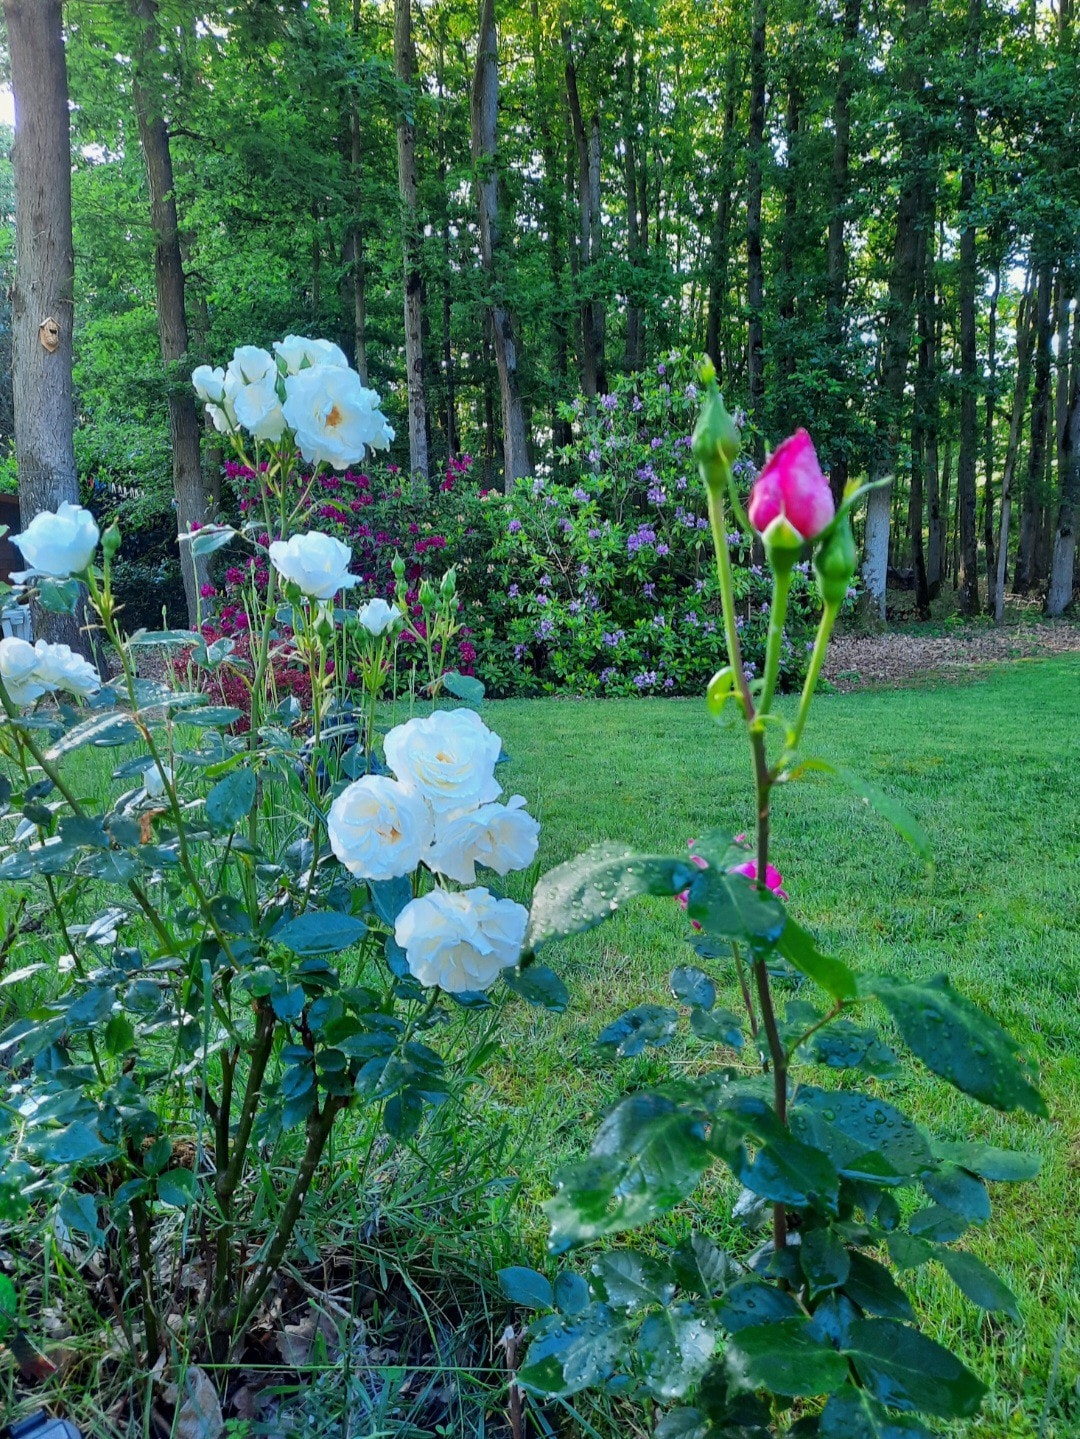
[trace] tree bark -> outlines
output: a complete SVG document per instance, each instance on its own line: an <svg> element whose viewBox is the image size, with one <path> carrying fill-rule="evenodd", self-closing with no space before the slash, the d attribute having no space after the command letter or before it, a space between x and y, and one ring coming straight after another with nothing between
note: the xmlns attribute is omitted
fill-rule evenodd
<svg viewBox="0 0 1080 1439"><path fill-rule="evenodd" d="M430 476L427 405L423 337L423 286L420 257L415 146L415 127L411 112L415 71L415 53L412 36L411 0L394 0L394 60L397 79L409 94L397 121L398 182L402 214L402 237L404 284L404 327L410 460L410 468L414 489L425 492Z"/></svg>
<svg viewBox="0 0 1080 1439"><path fill-rule="evenodd" d="M1073 593L1078 520L1080 516L1080 289L1077 298L1077 316L1073 323L1071 389L1061 450L1062 470L1060 501L1055 529L1045 613L1050 616L1060 615L1072 599Z"/></svg>
<svg viewBox="0 0 1080 1439"><path fill-rule="evenodd" d="M739 75L737 46L731 45L726 70L724 112L720 156L720 181L710 246L710 267L705 352L712 360L722 381L726 379L721 348L721 327L727 298L730 251L731 206L735 183L734 164L736 102L738 91Z"/></svg>
<svg viewBox="0 0 1080 1439"><path fill-rule="evenodd" d="M992 603L996 625L1002 623L1012 504L1012 496L1022 425L1030 382L1032 348L1037 326L1037 309L1032 277L1017 310L1016 329L1017 367L1009 432L1002 478L997 549L997 560Z"/></svg>
<svg viewBox="0 0 1080 1439"><path fill-rule="evenodd" d="M133 75L133 93L150 197L151 221L155 239L154 264L160 346L166 373L174 487L179 533L186 533L207 520L207 507L200 451L200 417L190 381L190 363L184 275L169 133L164 116L161 78L158 69L157 0L132 0L133 12L141 29L139 54ZM190 544L179 545L189 625L196 625L199 612L199 588L207 581L207 560L193 558Z"/></svg>
<svg viewBox="0 0 1080 1439"><path fill-rule="evenodd" d="M763 157L765 113L767 0L753 0L751 28L747 211L748 323L747 361L750 414L757 428L753 442L753 455L758 466L764 461L764 448L761 429L763 423L764 385L763 313L764 299L764 280L762 250L762 223Z"/></svg>
<svg viewBox="0 0 1080 1439"><path fill-rule="evenodd" d="M1048 441L1051 430L1051 347L1053 323L1051 264L1048 260L1041 265L1036 298L1037 323L1033 369L1034 378L1031 414L1031 431L1027 474L1021 516L1020 540L1014 576L1013 590L1019 594L1026 594L1034 583L1035 559L1039 508Z"/></svg>
<svg viewBox="0 0 1080 1439"><path fill-rule="evenodd" d="M505 493L511 493L518 479L531 474L527 433L518 380L518 346L514 318L509 306L496 297L500 289L497 273L501 251L501 232L498 195L497 133L498 101L498 45L494 0L480 0L478 44L471 102L472 154L480 225L481 261L489 291L488 305L499 377L502 417Z"/></svg>
<svg viewBox="0 0 1080 1439"><path fill-rule="evenodd" d="M993 487L995 466L994 419L997 396L997 328L1001 270L1001 259L999 254L994 270L994 281L990 299L988 322L987 387L985 399L983 450L984 474L984 542L987 588L987 611L993 611L994 583L996 572Z"/></svg>
<svg viewBox="0 0 1080 1439"><path fill-rule="evenodd" d="M638 288L638 270L640 259L640 233L638 217L637 147L635 93L635 59L632 41L627 45L624 59L623 120L623 136L626 212L628 274L624 367L629 373L637 370L642 363L644 343L644 313L639 303Z"/></svg>
<svg viewBox="0 0 1080 1439"><path fill-rule="evenodd" d="M837 397L844 392L844 314L848 273L845 222L850 190L850 161L851 103L854 86L856 51L861 14L861 0L845 0L842 28L842 46L839 58L833 110L833 147L830 186L830 205L827 249L826 338L829 374ZM841 437L827 456L834 499L839 503L847 482L849 460ZM838 419L843 410L837 406Z"/></svg>
<svg viewBox="0 0 1080 1439"><path fill-rule="evenodd" d="M978 427L977 414L979 380L977 362L976 309L977 262L975 213L977 146L976 102L968 89L961 101L961 168L960 191L961 227L959 248L958 291L960 330L960 425L957 476L960 561L960 609L969 617L979 612L977 527L976 529ZM983 0L968 0L966 55L969 83L973 83L978 62Z"/></svg>
<svg viewBox="0 0 1080 1439"><path fill-rule="evenodd" d="M900 439L900 421L908 367L912 327L912 305L916 280L917 238L925 201L926 156L922 121L915 114L922 88L924 70L922 43L928 0L906 0L905 19L904 96L910 112L901 122L900 165L901 181L884 337L880 405L869 478L874 482L891 479L895 471ZM872 490L868 497L865 527L863 576L868 603L878 619L884 622L891 505L891 483Z"/></svg>
<svg viewBox="0 0 1080 1439"><path fill-rule="evenodd" d="M595 117L586 129L580 98L576 68L567 33L564 37L566 91L578 162L579 252L579 282L582 293L580 312L582 343L582 383L584 392L590 400L606 390L603 306L595 291L595 263L600 256L599 118Z"/></svg>
<svg viewBox="0 0 1080 1439"><path fill-rule="evenodd" d="M14 165L16 208L16 248L12 311L12 352L14 431L21 522L24 528L42 510L56 510L63 501L78 503L79 489L73 445L72 348L74 269L71 212L71 170L68 92L60 0L4 0L15 114ZM87 647L76 616L50 614L35 607L34 632L50 641L66 643L85 654ZM57 332L55 347L42 322L54 320Z"/></svg>

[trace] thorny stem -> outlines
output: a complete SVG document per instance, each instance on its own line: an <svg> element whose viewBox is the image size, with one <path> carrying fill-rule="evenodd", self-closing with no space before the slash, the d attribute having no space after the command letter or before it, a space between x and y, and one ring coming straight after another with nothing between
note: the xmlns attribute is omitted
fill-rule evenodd
<svg viewBox="0 0 1080 1439"><path fill-rule="evenodd" d="M744 713L748 723L753 719L755 710L743 664L735 613L734 585L727 542L725 510L722 487L718 484L710 483L706 485L710 525L716 559L728 656L742 700Z"/></svg>
<svg viewBox="0 0 1080 1439"><path fill-rule="evenodd" d="M789 750L796 750L808 715L810 706L828 646L830 635L839 610L839 606L826 604L821 617L810 662L805 679L795 722L789 740Z"/></svg>
<svg viewBox="0 0 1080 1439"><path fill-rule="evenodd" d="M770 710L779 672L783 633L791 581L791 570L777 570L774 574L774 586L769 618L763 686L758 708L760 714L766 714Z"/></svg>

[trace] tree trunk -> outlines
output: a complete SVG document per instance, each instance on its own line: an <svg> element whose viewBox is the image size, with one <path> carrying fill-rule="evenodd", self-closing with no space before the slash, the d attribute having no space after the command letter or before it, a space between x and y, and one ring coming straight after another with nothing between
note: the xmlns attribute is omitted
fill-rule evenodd
<svg viewBox="0 0 1080 1439"><path fill-rule="evenodd" d="M922 620L930 618L930 596L924 540L924 515L928 450L927 421L932 405L936 402L936 376L932 373L933 355L933 225L928 215L928 222L920 228L918 240L919 254L917 265L916 302L919 343L911 435L911 481L909 503L909 527L911 539L917 613ZM934 481L934 509L938 511L935 474ZM940 512L936 516L939 530L937 542L940 549ZM927 210L932 211L933 199Z"/></svg>
<svg viewBox="0 0 1080 1439"><path fill-rule="evenodd" d="M402 213L402 238L404 281L404 328L410 456L410 469L415 490L425 492L430 478L427 403L423 344L423 287L420 256L415 147L415 126L411 118L411 98L397 119L398 178ZM411 96L415 73L415 54L412 37L411 0L394 0L394 56L396 77Z"/></svg>
<svg viewBox="0 0 1080 1439"><path fill-rule="evenodd" d="M603 349L603 308L595 292L596 280L594 265L600 254L599 213L599 118L586 130L581 104L576 71L568 34L564 38L566 53L565 71L566 91L578 162L579 254L579 282L582 293L580 312L582 343L582 386L587 398L594 399L607 388ZM593 140L594 133L596 141L596 162L594 167Z"/></svg>
<svg viewBox="0 0 1080 1439"><path fill-rule="evenodd" d="M1013 402L1002 481L998 535L996 575L993 590L993 607L996 625L1002 623L1012 504L1012 493L1019 449L1020 437L1030 381L1032 348L1037 326L1037 305L1031 277L1017 311L1016 328L1017 366Z"/></svg>
<svg viewBox="0 0 1080 1439"><path fill-rule="evenodd" d="M157 0L133 0L133 11L141 27L140 51L133 77L133 93L150 197L151 221L155 239L154 264L160 346L166 372L174 486L179 532L189 532L208 518L200 449L200 417L190 381L190 362L184 276L169 134L164 117L158 46ZM180 554L189 624L195 626L199 611L199 589L208 579L207 561L192 557L190 544L181 544Z"/></svg>
<svg viewBox="0 0 1080 1439"><path fill-rule="evenodd" d="M63 501L78 503L79 489L73 444L72 351L74 269L71 211L71 168L68 93L60 0L4 0L15 114L14 165L16 212L16 248L12 311L12 350L14 431L20 512L23 529L42 509L55 511ZM85 654L88 648L76 617L52 614L34 607L34 633L50 641L65 643ZM45 328L45 321L55 321L56 335Z"/></svg>
<svg viewBox="0 0 1080 1439"><path fill-rule="evenodd" d="M350 102L350 148L353 209L349 253L352 298L354 366L364 385L368 385L369 373L366 340L366 272L361 199L362 195L361 180L363 151L358 100L353 96Z"/></svg>
<svg viewBox="0 0 1080 1439"><path fill-rule="evenodd" d="M786 152L786 160L783 173L784 207L780 243L780 266L781 280L778 297L779 339L776 367L781 386L790 383L795 374L797 357L795 340L798 333L796 295L797 289L795 251L799 236L799 186L800 182L799 153L799 136L802 98L799 89L796 72L797 60L793 57L788 79L784 129Z"/></svg>
<svg viewBox="0 0 1080 1439"><path fill-rule="evenodd" d="M753 457L759 466L764 460L764 449L761 431L763 420L764 390L763 313L764 299L764 281L762 251L762 207L766 69L766 33L767 21L766 0L753 0L750 57L750 86L747 207L748 327L747 361L750 414L757 427L753 442Z"/></svg>
<svg viewBox="0 0 1080 1439"><path fill-rule="evenodd" d="M1036 302L1037 306L1037 323L1033 370L1034 378L1031 417L1031 432L1026 483L1021 515L1021 531L1013 588L1017 594L1027 594L1035 579L1035 555L1044 466L1046 460L1051 408L1051 345L1053 330L1051 267L1048 260L1040 268Z"/></svg>
<svg viewBox="0 0 1080 1439"><path fill-rule="evenodd" d="M640 236L638 218L637 147L635 97L635 60L633 46L631 42L626 48L624 66L623 116L623 138L626 208L628 275L624 368L631 373L641 366L643 354L644 316L638 297L638 271L640 256Z"/></svg>
<svg viewBox="0 0 1080 1439"><path fill-rule="evenodd" d="M531 474L528 440L518 381L518 354L514 318L508 306L494 297L500 288L496 274L502 252L498 195L497 131L498 99L497 37L494 0L480 0L478 44L471 102L472 154L480 225L481 261L489 290L489 308L500 387L504 460L504 490L511 493L518 479Z"/></svg>
<svg viewBox="0 0 1080 1439"><path fill-rule="evenodd" d="M721 349L721 328L728 290L731 208L734 185L735 110L739 77L737 49L733 44L729 51L726 70L724 114L720 155L720 182L712 233L705 352L712 360L722 380L726 380Z"/></svg>
<svg viewBox="0 0 1080 1439"><path fill-rule="evenodd" d="M957 486L959 518L960 582L960 612L971 617L979 612L977 530L976 526L978 426L977 416L979 379L977 361L976 310L977 263L975 214L977 147L978 143L975 101L968 91L961 100L961 168L960 191L961 229L959 246L958 295L960 330L960 423ZM983 0L968 0L966 58L970 83L974 83L978 62Z"/></svg>
<svg viewBox="0 0 1080 1439"><path fill-rule="evenodd" d="M1072 599L1077 538L1077 525L1080 518L1080 285L1077 289L1077 311L1072 327L1070 392L1061 448L1061 492L1054 537L1046 606L1048 616L1059 616Z"/></svg>
<svg viewBox="0 0 1080 1439"><path fill-rule="evenodd" d="M1000 255L994 269L994 281L990 299L988 322L988 380L985 405L983 450L984 472L984 541L987 587L987 610L992 612L994 605L994 583L996 572L996 561L994 549L994 511L993 496L994 464L994 419L997 396L997 322L1000 291L1001 263Z"/></svg>
<svg viewBox="0 0 1080 1439"><path fill-rule="evenodd" d="M837 398L843 394L845 377L844 360L844 311L847 287L847 250L845 236L845 222L850 186L849 164L851 120L851 101L854 84L856 50L861 14L861 0L845 0L842 30L842 49L839 57L833 111L833 146L830 191L830 206L827 251L826 342L829 375ZM834 499L839 503L847 482L849 459L841 437L827 456ZM843 414L839 404L836 413Z"/></svg>
<svg viewBox="0 0 1080 1439"><path fill-rule="evenodd" d="M880 405L870 475L872 481L891 480L896 468L900 437L900 421L907 374L912 326L912 305L916 279L917 237L925 202L927 158L923 123L915 112L922 92L924 67L921 46L928 0L905 0L905 30L904 93L910 112L901 122L900 166L901 180L885 330ZM865 527L863 575L868 603L879 620L884 621L890 523L891 483L872 490L868 497Z"/></svg>

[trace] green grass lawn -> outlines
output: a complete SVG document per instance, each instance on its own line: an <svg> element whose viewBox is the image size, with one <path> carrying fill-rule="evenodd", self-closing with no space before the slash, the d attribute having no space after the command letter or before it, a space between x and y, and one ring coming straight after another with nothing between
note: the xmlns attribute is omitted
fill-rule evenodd
<svg viewBox="0 0 1080 1439"><path fill-rule="evenodd" d="M1040 1067L1051 1118L1046 1122L984 1110L913 1064L899 1083L899 1103L940 1134L1039 1151L1043 1174L1030 1186L995 1186L993 1220L967 1241L1019 1295L1024 1325L985 1315L961 1297L941 1271L919 1270L912 1296L930 1331L960 1352L993 1390L972 1434L1066 1436L1080 1414L1077 1384L1080 1280L1076 1235L1080 1213L1080 818L1073 772L1080 757L1080 662L1072 659L1020 663L980 673L969 684L820 698L805 739L804 752L847 765L908 805L932 838L937 866L931 876L890 827L851 796L820 778L791 786L774 796L774 850L794 911L829 952L859 967L926 977L941 972L1011 1029ZM752 806L745 739L739 731L718 729L697 701L547 701L491 703L485 713L512 758L502 777L508 793L522 792L543 822L541 859L544 870L601 838L619 839L646 850L676 852L707 827L751 828ZM572 999L567 1015L553 1019L515 1004L508 1013L507 1058L493 1079L491 1104L521 1136L524 1197L517 1216L536 1257L542 1253L543 1215L536 1209L559 1162L582 1155L603 1107L617 1092L651 1083L696 1057L682 1048L612 1065L597 1057L592 1043L603 1024L636 1002L664 1000L668 971L688 959L686 918L671 901L638 900L601 929L544 952L568 983ZM723 1185L699 1195L694 1219L731 1244L748 1245L726 1218L732 1194ZM737 1007L733 976L725 974L727 1004Z"/></svg>

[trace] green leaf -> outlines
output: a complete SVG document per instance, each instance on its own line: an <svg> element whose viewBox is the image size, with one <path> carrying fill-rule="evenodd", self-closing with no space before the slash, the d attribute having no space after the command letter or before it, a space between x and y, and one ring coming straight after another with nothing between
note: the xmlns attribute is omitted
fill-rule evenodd
<svg viewBox="0 0 1080 1439"><path fill-rule="evenodd" d="M636 1350L646 1384L656 1399L682 1398L698 1383L713 1357L718 1337L715 1322L707 1311L693 1304L683 1303L646 1316L639 1333Z"/></svg>
<svg viewBox="0 0 1080 1439"><path fill-rule="evenodd" d="M590 930L612 916L628 900L641 894L672 896L687 888L698 871L685 859L640 854L613 842L602 842L543 876L535 888L525 943L525 952L534 951L551 940Z"/></svg>
<svg viewBox="0 0 1080 1439"><path fill-rule="evenodd" d="M953 1354L915 1329L889 1319L864 1319L851 1322L847 1333L844 1352L851 1357L861 1380L874 1398L891 1407L929 1413L945 1418L967 1418L977 1413L987 1389Z"/></svg>
<svg viewBox="0 0 1080 1439"><path fill-rule="evenodd" d="M643 1052L647 1046L660 1047L667 1044L675 1035L678 1017L674 1010L651 1003L632 1008L604 1028L596 1041L597 1047L614 1051L621 1058L633 1057Z"/></svg>
<svg viewBox="0 0 1080 1439"><path fill-rule="evenodd" d="M771 892L752 883L747 876L713 868L704 871L694 868L688 896L687 915L698 922L707 935L722 939L742 940L759 950L771 948L779 940L786 923L784 908Z"/></svg>
<svg viewBox="0 0 1080 1439"><path fill-rule="evenodd" d="M864 1312L892 1319L912 1320L914 1316L908 1296L895 1282L886 1267L864 1254L856 1252L850 1255L850 1272L843 1286L844 1293Z"/></svg>
<svg viewBox="0 0 1080 1439"><path fill-rule="evenodd" d="M123 1012L112 1016L105 1028L105 1049L112 1058L124 1054L134 1047L135 1041L134 1027L130 1019Z"/></svg>
<svg viewBox="0 0 1080 1439"><path fill-rule="evenodd" d="M990 1182L1017 1182L1031 1180L1037 1176L1041 1168L1041 1157L1033 1154L1012 1151L972 1142L955 1143L931 1140L933 1151L940 1158L950 1161Z"/></svg>
<svg viewBox="0 0 1080 1439"><path fill-rule="evenodd" d="M919 1420L903 1415L891 1415L863 1390L847 1383L829 1398L820 1416L819 1439L933 1439L932 1431L925 1428Z"/></svg>
<svg viewBox="0 0 1080 1439"><path fill-rule="evenodd" d="M385 881L369 881L369 891L373 907L377 916L392 931L403 908L413 899L411 881L406 875Z"/></svg>
<svg viewBox="0 0 1080 1439"><path fill-rule="evenodd" d="M700 968L693 966L676 966L671 973L669 982L673 997L685 1005L711 1011L716 999L716 989L713 980Z"/></svg>
<svg viewBox="0 0 1080 1439"><path fill-rule="evenodd" d="M202 637L197 631L174 629L156 631L138 630L128 640L128 647L149 646L193 646L202 643Z"/></svg>
<svg viewBox="0 0 1080 1439"><path fill-rule="evenodd" d="M589 1161L563 1168L556 1174L557 1194L544 1205L551 1224L549 1247L556 1254L582 1242L642 1225L670 1209L693 1190L711 1159L702 1121L662 1096L645 1093L632 1095L619 1103L598 1131Z"/></svg>
<svg viewBox="0 0 1080 1439"><path fill-rule="evenodd" d="M417 1087L407 1087L388 1099L384 1108L383 1125L386 1132L392 1139L403 1140L410 1138L418 1130L423 1114L423 1095Z"/></svg>
<svg viewBox="0 0 1080 1439"><path fill-rule="evenodd" d="M38 580L36 584L37 598L42 608L51 613L70 615L75 615L80 589L79 581L73 578L64 580L47 577Z"/></svg>
<svg viewBox="0 0 1080 1439"><path fill-rule="evenodd" d="M929 838L913 815L897 800L881 791L846 768L837 768L818 762L814 766L834 776L864 803L884 818L909 845L928 867L933 864L933 853Z"/></svg>
<svg viewBox="0 0 1080 1439"><path fill-rule="evenodd" d="M910 1049L933 1071L962 1091L1002 1111L1020 1109L1045 1118L1048 1113L1045 1102L1033 1083L1034 1070L1019 1059L1020 1047L1004 1029L953 988L946 974L922 983L901 982L884 976L864 976L864 987L885 1005Z"/></svg>
<svg viewBox="0 0 1080 1439"><path fill-rule="evenodd" d="M871 1028L859 1026L846 1019L838 1019L819 1030L801 1047L800 1052L817 1062L836 1069L854 1068L876 1077L891 1078L900 1073L896 1053L881 1040L878 1034Z"/></svg>
<svg viewBox="0 0 1080 1439"><path fill-rule="evenodd" d="M1002 1311L1019 1324L1021 1317L1016 1297L1008 1287L990 1268L974 1255L966 1251L943 1248L938 1250L935 1256L942 1264L962 1293L977 1306L988 1311Z"/></svg>
<svg viewBox="0 0 1080 1439"><path fill-rule="evenodd" d="M367 926L361 919L335 911L312 911L278 925L271 932L271 939L300 956L324 954L345 950L358 942L367 932Z"/></svg>
<svg viewBox="0 0 1080 1439"><path fill-rule="evenodd" d="M97 1163L112 1157L115 1152L115 1146L102 1141L94 1131L85 1122L77 1121L62 1129L35 1131L28 1143L43 1161L59 1165Z"/></svg>
<svg viewBox="0 0 1080 1439"><path fill-rule="evenodd" d="M517 1380L525 1388L541 1393L566 1396L602 1382L610 1376L625 1347L626 1331L624 1322L616 1318L606 1304L592 1304L584 1314L571 1322L558 1322L544 1329L531 1343L524 1363L518 1371Z"/></svg>
<svg viewBox="0 0 1080 1439"><path fill-rule="evenodd" d="M740 1272L740 1267L706 1235L695 1231L674 1250L671 1257L671 1268L678 1283L682 1288L703 1298L709 1298L734 1280Z"/></svg>
<svg viewBox="0 0 1080 1439"><path fill-rule="evenodd" d="M569 993L562 979L547 965L533 963L518 969L509 967L502 972L503 979L508 988L529 1003L555 1013L564 1013L569 1004Z"/></svg>
<svg viewBox="0 0 1080 1439"><path fill-rule="evenodd" d="M982 1180L955 1165L944 1163L934 1172L923 1176L922 1185L929 1197L939 1205L959 1215L971 1223L984 1223L990 1218L991 1206L988 1190Z"/></svg>
<svg viewBox="0 0 1080 1439"><path fill-rule="evenodd" d="M829 1152L841 1173L856 1177L884 1180L917 1175L933 1167L933 1158L928 1142L916 1125L893 1106L870 1095L846 1091L829 1091L810 1085L801 1085L789 1115L792 1132ZM868 1164L864 1160L878 1156L885 1166Z"/></svg>
<svg viewBox="0 0 1080 1439"><path fill-rule="evenodd" d="M510 1302L527 1309L550 1310L555 1307L554 1291L550 1282L545 1276L530 1268L522 1266L510 1266L497 1271L497 1278L503 1293Z"/></svg>
<svg viewBox="0 0 1080 1439"><path fill-rule="evenodd" d="M695 1036L704 1042L721 1044L738 1049L744 1046L745 1038L742 1028L743 1019L726 1009L707 1009L695 1008L690 1015L690 1027Z"/></svg>
<svg viewBox="0 0 1080 1439"><path fill-rule="evenodd" d="M812 1298L826 1290L843 1285L850 1271L850 1256L842 1238L830 1227L820 1227L803 1232L798 1250L801 1267L809 1283Z"/></svg>
<svg viewBox="0 0 1080 1439"><path fill-rule="evenodd" d="M76 725L60 737L46 752L46 759L55 760L88 744L106 747L132 743L139 739L139 731L127 713L114 711L95 715Z"/></svg>
<svg viewBox="0 0 1080 1439"><path fill-rule="evenodd" d="M574 1317L582 1313L591 1301L590 1286L583 1276L572 1270L564 1270L557 1277L554 1289L555 1303L560 1312L569 1317Z"/></svg>
<svg viewBox="0 0 1080 1439"><path fill-rule="evenodd" d="M223 831L234 829L249 813L255 801L257 786L255 772L247 768L236 768L215 784L207 794L205 806L207 819L214 828Z"/></svg>
<svg viewBox="0 0 1080 1439"><path fill-rule="evenodd" d="M208 524L195 531L179 536L180 541L190 543L192 557L207 556L229 544L238 532L231 526Z"/></svg>
<svg viewBox="0 0 1080 1439"><path fill-rule="evenodd" d="M746 1277L731 1285L722 1296L717 1307L717 1313L723 1327L732 1334L748 1329L798 1318L801 1313L799 1306L790 1294L756 1277Z"/></svg>
<svg viewBox="0 0 1080 1439"><path fill-rule="evenodd" d="M178 1209L184 1209L195 1200L198 1190L198 1183L195 1173L185 1168L176 1168L164 1172L157 1177L156 1184L158 1197L164 1203Z"/></svg>
<svg viewBox="0 0 1080 1439"><path fill-rule="evenodd" d="M842 962L819 952L811 935L788 917L776 945L779 952L797 969L838 1000L853 1000L857 993L855 974Z"/></svg>
<svg viewBox="0 0 1080 1439"><path fill-rule="evenodd" d="M592 1273L598 1279L605 1298L612 1307L629 1311L655 1304L669 1304L675 1293L675 1279L670 1267L654 1257L623 1249L615 1249L602 1254L592 1264Z"/></svg>
<svg viewBox="0 0 1080 1439"><path fill-rule="evenodd" d="M443 687L451 694L470 705L481 705L485 695L485 685L474 676L464 675L454 671L447 671L441 677Z"/></svg>
<svg viewBox="0 0 1080 1439"><path fill-rule="evenodd" d="M0 1274L0 1341L11 1327L17 1315L17 1297L14 1285L9 1277L4 1274Z"/></svg>
<svg viewBox="0 0 1080 1439"><path fill-rule="evenodd" d="M742 1387L755 1390L764 1389L785 1396L812 1396L831 1392L844 1382L848 1374L848 1364L837 1351L813 1336L805 1318L793 1318L741 1329L730 1338L726 1358L734 1382Z"/></svg>
<svg viewBox="0 0 1080 1439"><path fill-rule="evenodd" d="M200 728L213 727L226 727L242 717L242 711L234 707L226 706L207 706L198 709L186 710L177 716L177 721Z"/></svg>

